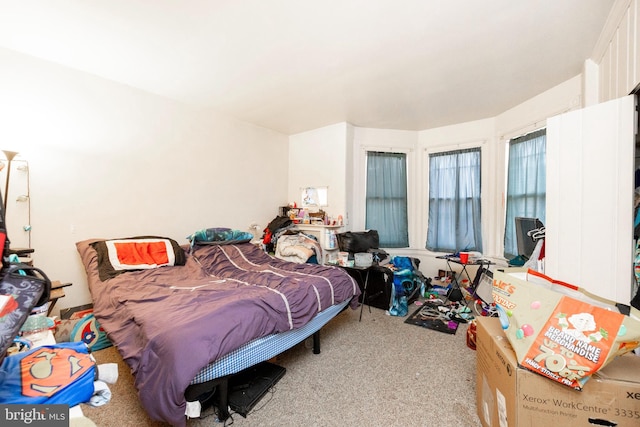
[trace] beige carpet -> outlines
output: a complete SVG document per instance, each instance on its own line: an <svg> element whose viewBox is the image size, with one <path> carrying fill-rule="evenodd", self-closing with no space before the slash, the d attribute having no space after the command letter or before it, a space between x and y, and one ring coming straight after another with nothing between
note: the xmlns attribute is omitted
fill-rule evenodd
<svg viewBox="0 0 640 427"><path fill-rule="evenodd" d="M461 324L455 336L403 323L405 318L388 316L381 310L373 308L371 314L365 305L362 322L358 322L359 311L348 309L327 324L321 332L321 354L315 356L310 349L310 340L295 347L278 357L276 363L288 369L285 375L245 418L238 414L233 414L233 426L357 426L366 425L389 426L477 427L481 425L476 414L475 395L475 352L466 346L466 324ZM113 347L93 353L99 363L118 362L120 379L111 388L112 400L104 406L96 408L81 405L85 415L96 423L97 427L160 426L166 425L150 420L140 405L129 370ZM209 408L201 414L207 418L189 420L188 427L220 426ZM410 313L416 308L411 305Z"/></svg>

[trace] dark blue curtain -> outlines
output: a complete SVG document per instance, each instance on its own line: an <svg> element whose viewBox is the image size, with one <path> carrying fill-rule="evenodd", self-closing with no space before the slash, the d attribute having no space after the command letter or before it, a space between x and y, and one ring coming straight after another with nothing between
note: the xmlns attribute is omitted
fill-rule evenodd
<svg viewBox="0 0 640 427"><path fill-rule="evenodd" d="M504 245L504 257L510 259L518 255L515 228L515 217L526 217L537 218L545 223L546 187L546 128L511 140L509 144L509 151L507 185L506 215Z"/></svg>
<svg viewBox="0 0 640 427"><path fill-rule="evenodd" d="M365 223L366 229L373 229L378 231L381 247L390 248L409 247L407 211L407 177L406 154L402 153L380 152L367 152L366 210L366 216Z"/></svg>

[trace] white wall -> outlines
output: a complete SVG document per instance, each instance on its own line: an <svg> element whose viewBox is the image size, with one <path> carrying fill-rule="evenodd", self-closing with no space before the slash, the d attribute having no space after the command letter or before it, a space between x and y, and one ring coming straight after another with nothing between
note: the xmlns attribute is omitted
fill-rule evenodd
<svg viewBox="0 0 640 427"><path fill-rule="evenodd" d="M289 152L288 163L289 167L288 188L288 199L281 202L283 206L294 201L299 205L301 204L301 190L306 187L328 187L328 206L322 208L329 215L335 217L341 214L346 221L348 217L347 194L348 189L346 183L348 179L347 172L347 160L351 157L348 149L351 132L351 125L344 123L339 123L310 131L289 136Z"/></svg>
<svg viewBox="0 0 640 427"><path fill-rule="evenodd" d="M165 235L187 244L186 236L201 228L224 226L246 230L251 222L257 222L263 227L271 220L278 205L287 198L287 136L209 111L196 110L175 102L119 84L0 48L0 149L15 149L30 163L32 245L35 249L34 262L52 278L73 283L66 296L57 303L60 308L79 305L90 301L84 272L75 248L75 242L94 237L120 237L149 234ZM24 233L9 223L9 235Z"/></svg>
<svg viewBox="0 0 640 427"><path fill-rule="evenodd" d="M299 194L299 188L324 179L345 176L344 180L335 179L335 185L341 186L345 194L353 193L346 201L354 206L349 209L350 221L346 228L352 230L363 230L365 209L365 166L367 150L395 150L407 153L410 182L408 191L410 196L409 209L410 248L387 250L392 254L412 256L422 259L421 270L429 276L435 276L438 270L446 267L445 261L434 259L438 255L424 249L427 231L428 157L429 152L478 146L482 147L482 199L484 254L498 262L506 264L502 257L503 247L506 144L510 138L544 127L548 117L580 107L582 96L582 76L577 76L492 118L416 132L400 130L363 128L341 124L326 127L290 137L290 157L289 194L291 199ZM352 161L344 164L343 151L353 151ZM354 137L348 137L350 129ZM326 162L327 157L331 157L332 161ZM324 147L319 153L317 147ZM337 192L333 185L331 191Z"/></svg>
<svg viewBox="0 0 640 427"><path fill-rule="evenodd" d="M499 140L507 140L516 136L525 134L545 126L547 118L572 110L580 108L582 104L582 75L578 75L506 111L495 118L495 134Z"/></svg>
<svg viewBox="0 0 640 427"><path fill-rule="evenodd" d="M598 66L599 83L597 90L600 102L622 97L631 93L640 81L640 0L617 0L612 10L592 55L592 59Z"/></svg>

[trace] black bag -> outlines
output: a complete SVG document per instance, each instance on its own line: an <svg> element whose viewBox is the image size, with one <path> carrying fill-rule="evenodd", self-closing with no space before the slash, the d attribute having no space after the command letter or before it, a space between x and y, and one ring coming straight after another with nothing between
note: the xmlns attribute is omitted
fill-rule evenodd
<svg viewBox="0 0 640 427"><path fill-rule="evenodd" d="M2 256L0 272L0 321L0 364L4 359L8 349L34 307L42 305L49 301L51 282L41 270L25 264L15 264L10 262L10 241L7 235L5 223L4 207L0 201L0 252Z"/></svg>
<svg viewBox="0 0 640 427"><path fill-rule="evenodd" d="M8 349L34 307L40 306L49 301L51 282L41 269L22 264L11 264L2 272L3 276L0 282L0 296L5 299L5 303L0 311L0 364L4 358ZM5 295L11 299L6 300Z"/></svg>
<svg viewBox="0 0 640 427"><path fill-rule="evenodd" d="M448 290L446 295L448 300L453 302L457 302L461 301L464 297L460 289L455 287L452 287L452 288Z"/></svg>
<svg viewBox="0 0 640 427"><path fill-rule="evenodd" d="M292 221L289 217L283 216L276 216L267 226L265 230L265 231L268 230L273 234L277 231L282 228L288 227L292 222Z"/></svg>
<svg viewBox="0 0 640 427"><path fill-rule="evenodd" d="M354 253L360 253L369 251L371 249L375 249L379 248L379 236L377 230L370 230L362 232L354 232L350 231L336 234L338 244L340 251Z"/></svg>

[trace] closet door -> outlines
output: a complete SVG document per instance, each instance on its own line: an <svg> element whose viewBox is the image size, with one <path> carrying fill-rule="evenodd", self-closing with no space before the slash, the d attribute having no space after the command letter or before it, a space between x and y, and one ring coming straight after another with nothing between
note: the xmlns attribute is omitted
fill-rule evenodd
<svg viewBox="0 0 640 427"><path fill-rule="evenodd" d="M599 296L628 305L632 297L633 263L633 214L635 119L635 96L628 96L579 110L553 117L547 120L547 189L546 210L545 273L553 278L579 286Z"/></svg>

